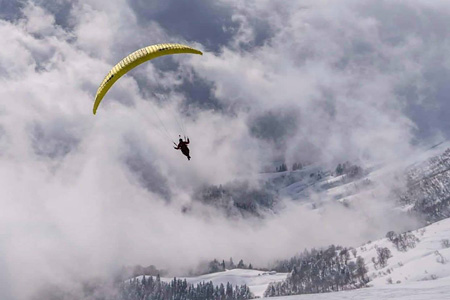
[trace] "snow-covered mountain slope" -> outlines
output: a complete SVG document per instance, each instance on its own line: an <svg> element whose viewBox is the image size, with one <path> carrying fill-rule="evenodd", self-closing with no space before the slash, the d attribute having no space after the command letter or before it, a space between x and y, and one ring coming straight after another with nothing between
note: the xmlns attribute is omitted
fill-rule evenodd
<svg viewBox="0 0 450 300"><path fill-rule="evenodd" d="M308 165L299 170L265 174L260 175L262 181L268 182L270 187L278 192L281 197L290 198L305 204L312 204L313 202L311 195L316 195L315 199L319 198L325 201L341 200L347 197L358 193L362 190L361 187L365 187L369 188L370 183L369 179L373 170L369 170L366 174L351 178L345 175L335 176L331 170L328 170L318 165Z"/></svg>
<svg viewBox="0 0 450 300"><path fill-rule="evenodd" d="M307 165L300 169L292 171L260 174L260 180L278 193L281 197L290 198L299 202L316 207L322 203L329 201L350 202L366 197L379 189L383 190L387 189L384 181L392 180L394 174L400 177L406 177L413 172L417 183L422 179L428 180L433 176L437 174L441 180L436 183L436 179L431 183L426 182L427 188L422 188L419 192L416 186L413 192L415 199L411 194L407 200L419 202L422 198L430 196L429 186L438 186L443 181L441 177L450 177L450 170L446 165L445 151L450 148L450 141L446 141L423 151L418 151L409 157L405 157L400 161L383 163L359 169L356 165L349 165L353 170L337 177L334 167L328 169L316 164ZM442 197L446 191L440 190L432 195ZM316 203L319 198L321 203Z"/></svg>
<svg viewBox="0 0 450 300"><path fill-rule="evenodd" d="M433 222L450 217L450 148L443 152L434 156L426 161L412 166L406 171L406 186L399 195L399 197L403 205L411 207L411 211L423 217L427 220Z"/></svg>
<svg viewBox="0 0 450 300"><path fill-rule="evenodd" d="M370 280L369 287L351 291L309 295L293 296L287 297L287 299L322 299L326 300L351 299L414 299L418 300L445 299L450 299L450 218L408 233L409 243L404 247L398 247L391 241L395 238L385 238L365 244L355 249L356 255L364 258ZM286 279L289 274L243 269L235 269L194 277L178 278L195 285L202 282L211 282L216 285L231 283L234 287L246 284L255 296L262 297L269 284L275 282L280 282ZM384 267L379 265L378 249L388 249L390 254ZM162 281L170 282L173 278L161 278ZM142 276L138 277L142 281Z"/></svg>
<svg viewBox="0 0 450 300"><path fill-rule="evenodd" d="M354 205L358 206L370 202L385 200L398 205L398 211L414 211L428 221L436 221L450 216L450 210L446 211L445 206L450 200L446 196L450 191L445 187L450 181L450 149L450 141L434 146L428 149L420 149L409 156L393 161L388 161L370 165L366 164L359 166L357 162L346 162L338 165L304 164L296 163L291 166L282 165L272 168L287 171L257 174L258 184L249 182L247 178L237 178L233 181L220 185L204 186L193 193L194 202L185 209L192 210L203 206L195 206L199 202L212 206L223 211L229 216L250 216L263 217L266 212L270 214L282 210L287 202L291 200L306 208L319 209L328 204L337 202L347 206Z"/></svg>
<svg viewBox="0 0 450 300"><path fill-rule="evenodd" d="M265 290L270 282L276 282L281 281L285 279L288 273L265 272L265 271L242 269L234 269L232 270L227 270L227 271L208 274L196 277L186 277L187 282L192 284L196 284L202 282L207 282L212 281L214 285L227 284L227 282L231 283L233 286L238 285L238 286L246 284L250 289L251 292L256 296L262 297ZM172 279L170 278L162 278L162 280L169 281Z"/></svg>
<svg viewBox="0 0 450 300"><path fill-rule="evenodd" d="M450 218L411 232L409 236L410 242L407 251L402 251L387 237L363 245L357 248L357 255L364 258L370 279L369 288L354 291L325 294L305 295L306 299L373 299L423 299L450 299L450 248L447 243L450 238ZM427 191L438 191L438 193L428 193L431 202L435 200L434 194L450 197L448 193L440 193L449 187L441 177L450 172L442 163L445 152L450 147L450 143L446 142L393 164L382 164L368 168L356 176L343 175L339 176L316 165L309 165L294 171L260 174L260 179L270 188L276 191L283 197L288 197L305 205L321 206L317 201L337 201L344 203L366 198L370 200L366 195L376 190L383 177L396 172L407 171L413 169L416 180L433 180L431 187L425 185ZM212 281L214 285L226 284L241 285L246 284L255 295L261 297L270 283L283 281L287 277L287 273L270 274L264 271L235 269L196 277L186 277L187 282L193 284ZM389 249L390 256L385 266L378 264L379 249ZM420 199L424 194L422 189L414 189L414 196ZM161 278L168 283L173 278Z"/></svg>
<svg viewBox="0 0 450 300"><path fill-rule="evenodd" d="M275 297L270 299L295 300L347 300L351 299L366 300L446 300L450 299L450 278L446 278L429 281L413 282L395 285L388 285L377 287L364 288L356 290L328 293L290 296L282 297Z"/></svg>
<svg viewBox="0 0 450 300"><path fill-rule="evenodd" d="M377 286L383 286L391 282L395 284L397 283L418 281L431 280L439 278L450 278L450 219L446 219L420 229L410 232L419 240L415 242L415 247L403 252L398 250L394 243L386 238L363 245L357 249L358 254L364 258L369 271L368 274L371 280L370 285ZM372 258L377 259L377 248L384 248L388 248L392 256L388 259L386 267L379 267L375 268Z"/></svg>
<svg viewBox="0 0 450 300"><path fill-rule="evenodd" d="M231 270L227 270L223 272L219 272L193 277L176 277L179 279L185 280L189 283L195 285L202 282L212 282L216 287L217 285L230 283L234 286L247 285L252 293L256 296L262 297L270 282L278 282L286 279L287 273L266 272L266 271L243 269L233 269ZM174 278L163 278L162 276L161 281L170 282ZM142 276L138 276L137 279L142 280Z"/></svg>
<svg viewBox="0 0 450 300"><path fill-rule="evenodd" d="M350 249L351 260L356 261L357 256L364 258L367 271L365 277L369 279L368 288L364 288L360 291L351 293L329 293L329 297L317 294L317 299L363 299L371 299L379 294L382 299L423 299L416 295L450 295L450 286L446 285L450 282L450 218L414 231L398 234L391 232L385 238L365 244L355 249ZM297 277L289 276L287 282L275 286L276 293L270 293L274 295L287 295L295 293L298 282L292 279ZM438 296L427 299L450 299ZM423 282L437 281L437 284L427 284ZM312 263L305 258L305 264ZM307 272L302 276L309 276ZM320 279L316 284L320 285ZM352 288L351 285L344 288Z"/></svg>
<svg viewBox="0 0 450 300"><path fill-rule="evenodd" d="M370 280L369 287L354 291L307 295L288 297L294 299L335 299L370 299L374 298L381 299L450 299L450 218L449 218L409 233L409 238L413 240L404 251L399 250L392 241L386 238L364 244L356 249L357 256L364 257ZM233 286L246 284L255 296L262 297L269 284L273 282L279 282L285 280L288 274L284 273L267 272L256 270L235 269L194 277L181 278L194 285L203 282L212 282L216 285L231 283ZM379 266L378 253L377 249L385 249L389 249L390 255L385 266ZM160 278L169 283L173 278Z"/></svg>

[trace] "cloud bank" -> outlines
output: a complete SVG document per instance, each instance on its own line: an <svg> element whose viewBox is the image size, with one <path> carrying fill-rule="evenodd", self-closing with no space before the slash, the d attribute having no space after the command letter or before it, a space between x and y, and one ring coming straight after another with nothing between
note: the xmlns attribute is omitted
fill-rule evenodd
<svg viewBox="0 0 450 300"><path fill-rule="evenodd" d="M191 1L189 5L171 1L50 1L1 1L0 26L0 174L2 191L0 217L0 298L5 299L28 299L44 284L71 286L85 276L101 276L111 273L124 264L152 264L174 271L194 266L202 259L237 257L258 265L276 258L291 255L306 247L338 243L353 244L378 236L394 226L405 226L407 221L398 219L387 196L382 193L349 209L332 204L317 212L291 203L279 214L267 216L264 220L250 219L229 220L217 211L204 215L202 209L188 214L183 213L183 207L193 202L192 196L200 186L225 184L239 179L254 183L260 172L277 161L314 161L328 166L347 159L367 164L398 159L414 152L420 145L448 137L450 125L446 112L448 107L450 5L445 1L332 1L292 1L288 3L269 1ZM203 57L180 56L165 58L142 66L115 84L94 118L91 113L93 98L98 85L113 64L136 48L162 42L182 42L201 48L205 53ZM172 150L167 134L175 139L180 132L173 113L182 121L192 141L192 161L188 163L178 152Z"/></svg>

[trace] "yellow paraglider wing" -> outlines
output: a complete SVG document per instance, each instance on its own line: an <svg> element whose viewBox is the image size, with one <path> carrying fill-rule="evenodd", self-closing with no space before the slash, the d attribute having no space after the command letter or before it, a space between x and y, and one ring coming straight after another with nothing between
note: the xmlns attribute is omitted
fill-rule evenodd
<svg viewBox="0 0 450 300"><path fill-rule="evenodd" d="M202 52L193 48L180 44L158 44L156 45L148 46L134 52L123 59L111 69L100 85L95 96L95 101L93 109L93 113L96 114L97 109L104 96L116 81L130 70L143 63L154 58L166 55L189 53L202 55Z"/></svg>

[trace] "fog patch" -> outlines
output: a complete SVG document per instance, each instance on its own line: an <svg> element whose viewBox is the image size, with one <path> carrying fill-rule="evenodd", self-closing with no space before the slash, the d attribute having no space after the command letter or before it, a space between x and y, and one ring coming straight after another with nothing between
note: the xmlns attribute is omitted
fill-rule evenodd
<svg viewBox="0 0 450 300"><path fill-rule="evenodd" d="M263 186L259 186L245 182L236 181L222 185L215 185L205 186L196 191L196 192L193 196L193 200L216 208L223 212L228 217L247 217L251 216L258 217L263 217L265 213L273 211L278 201L277 194Z"/></svg>
<svg viewBox="0 0 450 300"><path fill-rule="evenodd" d="M75 126L62 119L59 119L48 122L37 122L32 124L29 131L32 148L36 155L53 159L59 159L63 158L68 154L76 149L80 141L77 131L78 130Z"/></svg>
<svg viewBox="0 0 450 300"><path fill-rule="evenodd" d="M171 197L171 191L166 179L162 174L155 162L158 158L156 153L155 153L149 148L137 142L131 138L126 138L125 141L127 150L122 159L136 181L138 183L148 191L159 195L165 200L169 201Z"/></svg>
<svg viewBox="0 0 450 300"><path fill-rule="evenodd" d="M291 136L295 134L297 127L297 117L294 112L286 111L278 111L272 110L258 115L249 121L249 126L251 135L259 139L277 144L284 142L290 138Z"/></svg>

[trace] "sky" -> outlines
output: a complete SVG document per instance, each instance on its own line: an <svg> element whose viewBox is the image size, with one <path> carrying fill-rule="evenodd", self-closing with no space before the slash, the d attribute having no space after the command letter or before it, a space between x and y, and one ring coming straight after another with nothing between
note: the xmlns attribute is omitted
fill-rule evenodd
<svg viewBox="0 0 450 300"><path fill-rule="evenodd" d="M450 133L449 102L450 3L439 0L384 1L328 0L279 2L267 0L230 1L58 0L0 0L0 176L1 183L0 214L0 299L29 299L47 284L74 287L87 276L104 276L124 265L154 265L174 271L192 267L204 259L235 257L261 265L271 260L290 256L305 248L333 243L353 245L405 224L390 212L393 206L382 196L378 203L369 202L350 212L341 207L328 206L321 214L287 203L287 209L263 219L231 219L207 207L185 214L182 209L196 200L192 196L201 187L243 181L257 185L258 174L277 163L313 162L332 167L347 160L366 166L375 163L397 161L429 145L448 139ZM117 82L102 102L96 116L92 116L92 105L97 87L111 67L126 55L144 46L168 42L183 43L202 50L203 56L183 55L164 57L141 66ZM189 161L171 148L179 133L190 135L193 160Z"/></svg>

